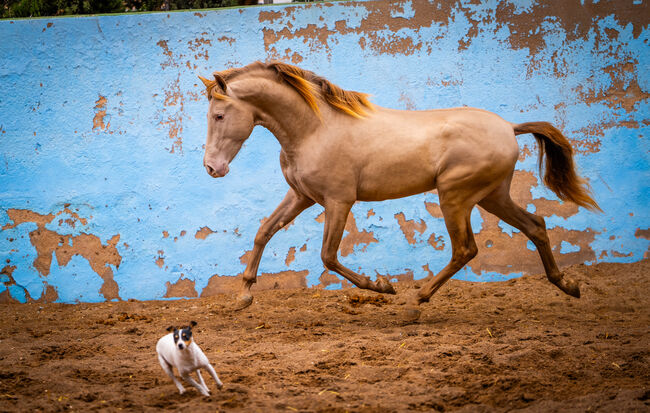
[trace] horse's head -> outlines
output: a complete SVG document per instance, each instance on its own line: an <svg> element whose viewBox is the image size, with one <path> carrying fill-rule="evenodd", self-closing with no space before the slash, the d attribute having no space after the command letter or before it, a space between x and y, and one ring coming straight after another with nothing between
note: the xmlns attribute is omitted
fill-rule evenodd
<svg viewBox="0 0 650 413"><path fill-rule="evenodd" d="M204 158L203 162L207 172L211 176L216 178L225 176L229 170L229 165L241 148L244 142L250 135L255 125L252 107L247 103L237 98L236 93L228 89L225 81L219 74L214 73L215 80L209 80L199 76L206 87L208 92L209 107L207 115L208 124Z"/></svg>

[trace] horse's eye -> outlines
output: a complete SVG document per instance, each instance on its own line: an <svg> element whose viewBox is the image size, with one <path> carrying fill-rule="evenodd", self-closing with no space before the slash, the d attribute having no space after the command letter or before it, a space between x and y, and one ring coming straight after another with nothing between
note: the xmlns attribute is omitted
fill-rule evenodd
<svg viewBox="0 0 650 413"><path fill-rule="evenodd" d="M224 119L224 115L222 114L217 114L213 116L216 121L220 121Z"/></svg>

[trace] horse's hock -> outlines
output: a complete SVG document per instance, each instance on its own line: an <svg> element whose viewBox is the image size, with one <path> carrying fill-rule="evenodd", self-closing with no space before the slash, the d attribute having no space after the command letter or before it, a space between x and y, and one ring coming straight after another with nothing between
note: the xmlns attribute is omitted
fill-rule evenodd
<svg viewBox="0 0 650 413"><path fill-rule="evenodd" d="M560 199L543 185L537 170L537 146L531 134L518 137L519 153L510 191L514 203L545 220L549 248L560 269L579 263L630 262L647 258L650 243L647 180L648 85L647 2L614 1L557 3L545 0L525 7L515 2L477 4L417 1L342 2L171 13L0 21L0 85L2 89L0 128L3 150L0 166L1 301L98 301L206 296L237 291L251 259L256 232L289 189L278 163L280 144L264 129L256 128L224 177L214 181L202 167L206 133L204 86L195 76L240 66L256 60L281 60L315 72L343 89L370 93L372 105L404 110L470 106L488 110L513 123L541 120L557 125L572 145L578 174L587 180L603 213L599 216ZM444 269L452 255L452 240L442 219L444 207L437 191L384 202L355 203L344 222L337 262L355 273L390 281L420 279ZM286 223L265 249L254 289L337 288L353 285L324 266L321 248L326 213L315 205ZM478 254L453 276L458 279L492 281L545 272L533 241L478 206L469 217Z"/></svg>

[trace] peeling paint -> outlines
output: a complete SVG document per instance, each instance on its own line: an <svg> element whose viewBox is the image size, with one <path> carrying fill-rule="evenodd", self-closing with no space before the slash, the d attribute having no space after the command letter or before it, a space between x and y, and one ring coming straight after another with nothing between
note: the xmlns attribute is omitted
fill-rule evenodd
<svg viewBox="0 0 650 413"><path fill-rule="evenodd" d="M284 271L279 273L269 274L263 273L259 275L256 284L252 287L252 291L297 288L303 288L307 286L306 281L306 276L310 273L306 270L301 271ZM236 290L240 287L240 279L236 277L215 275L210 278L207 286L202 290L201 297L212 296L219 294L229 293Z"/></svg>
<svg viewBox="0 0 650 413"><path fill-rule="evenodd" d="M172 284L168 280L166 283L166 288L167 292L164 296L165 298L192 297L198 297L198 294L195 288L195 281L180 278L177 282Z"/></svg>
<svg viewBox="0 0 650 413"><path fill-rule="evenodd" d="M118 268L121 262L121 257L116 248L120 238L119 234L112 236L104 246L98 237L87 233L81 233L76 236L58 233L44 227L54 221L55 217L64 212L69 210L67 206L56 214L43 215L33 211L12 209L8 210L7 214L13 222L3 226L3 230L10 229L26 223L32 223L37 225L37 229L28 233L31 245L35 248L37 255L32 264L38 273L45 278L50 274L53 254L55 255L59 266L67 266L73 256L78 255L86 259L95 273L103 280L103 284L99 292L106 300L119 299L119 288L113 277L113 271L110 266ZM83 225L87 222L84 218Z"/></svg>
<svg viewBox="0 0 650 413"><path fill-rule="evenodd" d="M427 228L426 223L422 220L415 222L415 220L406 220L404 213L399 213L394 215L395 216L403 233L407 240L409 244L413 244L417 243L414 236L416 231L422 235Z"/></svg>
<svg viewBox="0 0 650 413"><path fill-rule="evenodd" d="M474 1L372 0L170 13L56 19L54 23L41 20L0 21L0 73L3 153L0 157L0 258L5 266L0 273L0 302L150 299L204 296L235 291L250 257L257 228L288 190L277 160L281 148L268 132L257 127L231 165L229 176L213 181L201 168L206 132L204 88L196 76L261 60L281 59L311 70L346 89L371 93L373 102L389 108L419 110L467 105L487 109L514 123L547 120L558 126L571 141L580 174L587 179L605 213L597 216L558 200L540 181L536 163L538 149L532 136L519 135L520 154L510 194L520 206L544 218L559 266L582 262L628 262L650 257L647 139L650 117L647 2L612 1L586 2L517 1L483 2ZM385 275L389 280L422 279L446 266L451 248L436 190L408 198L354 206L346 224L339 255L343 264L372 278ZM256 288L337 288L350 286L348 281L323 269L320 254L323 226L322 208L313 206L278 232L266 247ZM492 281L543 271L536 250L522 234L477 207L471 219L480 254L456 276L462 279ZM107 47L107 39L143 38L137 46ZM34 47L23 49L10 46L23 43Z"/></svg>

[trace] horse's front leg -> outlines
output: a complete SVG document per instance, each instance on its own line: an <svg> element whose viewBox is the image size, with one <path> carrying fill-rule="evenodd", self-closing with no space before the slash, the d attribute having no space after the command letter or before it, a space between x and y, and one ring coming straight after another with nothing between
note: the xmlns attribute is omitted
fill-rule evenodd
<svg viewBox="0 0 650 413"><path fill-rule="evenodd" d="M235 309L240 310L251 305L253 298L250 290L252 285L256 282L257 273L262 255L265 246L276 232L288 224L298 215L307 208L313 205L315 202L297 193L293 189L289 189L283 200L269 217L260 227L255 238L254 245L251 256L243 275L243 285L236 304Z"/></svg>
<svg viewBox="0 0 650 413"><path fill-rule="evenodd" d="M376 282L371 281L368 277L358 274L343 266L338 260L338 250L342 237L348 215L353 203L328 200L325 204L325 218L324 233L321 257L326 268L341 275L350 281L359 288L372 290L377 292L384 293L395 294L394 288L386 278L379 276Z"/></svg>

